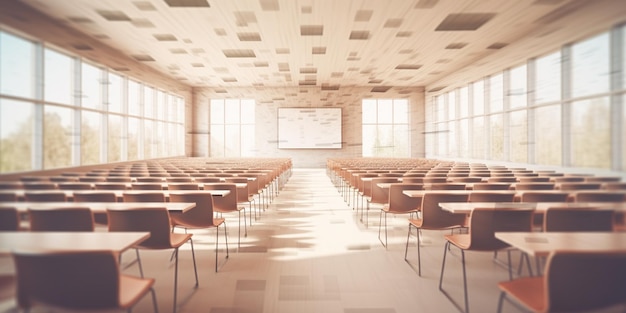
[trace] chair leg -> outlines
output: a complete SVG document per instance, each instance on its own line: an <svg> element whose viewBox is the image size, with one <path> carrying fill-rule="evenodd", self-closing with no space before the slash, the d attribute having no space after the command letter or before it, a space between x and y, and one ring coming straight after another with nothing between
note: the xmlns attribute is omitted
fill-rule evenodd
<svg viewBox="0 0 626 313"><path fill-rule="evenodd" d="M138 265L140 271L140 275L143 279L144 277L143 270L141 261L139 251L140 250L136 249L135 248L136 254Z"/></svg>
<svg viewBox="0 0 626 313"><path fill-rule="evenodd" d="M176 313L177 309L177 290L178 270L178 248L176 248L175 251L175 267L174 284L173 303L173 312Z"/></svg>
<svg viewBox="0 0 626 313"><path fill-rule="evenodd" d="M418 256L418 276L421 276L421 261L420 242L420 229L416 227L417 246Z"/></svg>
<svg viewBox="0 0 626 313"><path fill-rule="evenodd" d="M457 308L462 309L452 298L447 292L443 290L442 285L445 266L446 256L448 251L450 247L450 243L451 242L447 241L444 247L444 254L442 262L442 266L439 283L439 289ZM467 284L466 273L465 262L464 251L465 250L461 249L461 256L462 266L463 280L464 300L464 304L465 308L463 312L465 313L469 313L469 308L468 295Z"/></svg>
<svg viewBox="0 0 626 313"><path fill-rule="evenodd" d="M379 219L379 220L378 239L385 248L387 247L387 240L386 217L386 213L385 211L381 209ZM382 241L381 236L382 221L383 213L385 216L385 242Z"/></svg>
<svg viewBox="0 0 626 313"><path fill-rule="evenodd" d="M195 287L196 289L199 285L199 283L197 269L195 257L195 253L194 249L193 240L194 239L190 238L190 242L191 246L192 257L194 269L195 278L196 282Z"/></svg>
<svg viewBox="0 0 626 313"><path fill-rule="evenodd" d="M503 302L505 298L506 294L505 292L501 292L499 298L497 308L497 313L501 313L502 311Z"/></svg>
<svg viewBox="0 0 626 313"><path fill-rule="evenodd" d="M152 299L154 310L155 313L158 313L158 306L156 297L156 293L154 289L154 288L151 287L150 289L152 297Z"/></svg>

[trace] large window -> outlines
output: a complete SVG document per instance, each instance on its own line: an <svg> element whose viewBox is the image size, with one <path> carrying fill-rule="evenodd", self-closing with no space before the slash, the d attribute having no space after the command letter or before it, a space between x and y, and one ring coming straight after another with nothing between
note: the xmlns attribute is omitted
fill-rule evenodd
<svg viewBox="0 0 626 313"><path fill-rule="evenodd" d="M365 157L406 157L410 156L409 141L408 106L409 104L407 99L364 99L362 102L362 155Z"/></svg>
<svg viewBox="0 0 626 313"><path fill-rule="evenodd" d="M255 114L255 101L251 99L212 99L210 103L210 157L250 157L255 156L255 122L254 118Z"/></svg>
<svg viewBox="0 0 626 313"><path fill-rule="evenodd" d="M180 97L116 73L105 67L71 55L37 40L29 40L0 30L0 173L56 168L157 157L184 155L184 100Z"/></svg>

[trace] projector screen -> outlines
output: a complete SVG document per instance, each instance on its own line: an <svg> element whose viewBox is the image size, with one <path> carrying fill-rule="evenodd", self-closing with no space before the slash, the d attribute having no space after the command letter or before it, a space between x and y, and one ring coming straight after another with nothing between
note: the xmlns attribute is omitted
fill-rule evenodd
<svg viewBox="0 0 626 313"><path fill-rule="evenodd" d="M341 108L278 108L278 149L338 149L342 148L342 113Z"/></svg>

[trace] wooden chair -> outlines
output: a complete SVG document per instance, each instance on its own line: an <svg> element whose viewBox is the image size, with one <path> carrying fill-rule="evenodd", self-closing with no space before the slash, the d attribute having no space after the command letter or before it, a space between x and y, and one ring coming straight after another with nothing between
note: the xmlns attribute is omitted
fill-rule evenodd
<svg viewBox="0 0 626 313"><path fill-rule="evenodd" d="M245 187L237 187L237 204L249 204L249 209L248 213L249 215L249 220L250 226L252 221L252 216L253 204L255 201L254 194L251 193L250 190L252 182L247 179L249 178L241 177L227 177L224 182L230 183L241 184L245 184ZM255 216L256 218L256 211Z"/></svg>
<svg viewBox="0 0 626 313"><path fill-rule="evenodd" d="M430 184L430 190L465 190L466 188L466 184L464 183L432 183L434 184Z"/></svg>
<svg viewBox="0 0 626 313"><path fill-rule="evenodd" d="M20 222L18 211L15 207L4 207L0 206L0 231L15 231L19 230Z"/></svg>
<svg viewBox="0 0 626 313"><path fill-rule="evenodd" d="M178 251L181 246L187 242L190 242L196 283L194 288L198 287L198 277L192 238L192 234L180 234L171 232L170 217L166 208L152 208L139 207L130 209L126 208L122 209L107 209L109 224L109 231L113 232L118 231L123 231L150 232L150 237L142 242L135 246L137 260L142 278L144 277L142 265L139 252L139 249L153 250L174 249L173 257L175 261L174 280L173 307L173 312L177 312L177 293L178 271Z"/></svg>
<svg viewBox="0 0 626 313"><path fill-rule="evenodd" d="M510 189L511 183L477 183L473 184L473 190L508 190Z"/></svg>
<svg viewBox="0 0 626 313"><path fill-rule="evenodd" d="M62 183L58 183L58 189L65 190L90 190L92 189L92 185L91 183L83 182L60 182Z"/></svg>
<svg viewBox="0 0 626 313"><path fill-rule="evenodd" d="M173 212L171 215L172 226L186 229L199 229L216 228L215 266L215 271L218 272L218 256L219 234L219 227L223 225L226 245L226 258L229 258L228 239L225 218L214 218L213 200L213 196L207 193L188 191L183 192L170 192L170 202L191 202L196 203L195 207L184 213Z"/></svg>
<svg viewBox="0 0 626 313"><path fill-rule="evenodd" d="M387 225L387 214L410 214L419 212L421 203L421 198L411 198L402 193L405 190L423 190L423 184L394 183L390 183L388 191L388 202L381 208L379 220L379 224L378 237L383 246L387 248L387 240L388 236ZM384 243L381 238L381 228L383 223L382 220L384 214L385 239Z"/></svg>
<svg viewBox="0 0 626 313"><path fill-rule="evenodd" d="M161 191L153 191L147 190L143 191L142 190L138 191L127 191L123 193L123 202L165 202L165 194Z"/></svg>
<svg viewBox="0 0 626 313"><path fill-rule="evenodd" d="M521 182L515 184L515 190L551 190L555 189L555 185L554 183L546 182Z"/></svg>
<svg viewBox="0 0 626 313"><path fill-rule="evenodd" d="M554 251L548 256L545 274L541 276L524 277L513 280L501 282L497 285L501 291L497 307L497 313L502 312L504 299L513 298L515 303L532 312L567 312L590 311L602 309L619 304L624 305L626 301L626 266L626 253L566 251Z"/></svg>
<svg viewBox="0 0 626 313"><path fill-rule="evenodd" d="M482 191L478 192L470 192L468 202L513 202L515 194L511 192L512 193L492 192L487 191L483 192Z"/></svg>
<svg viewBox="0 0 626 313"><path fill-rule="evenodd" d="M155 280L151 278L140 278L122 274L117 261L116 253L109 251L70 252L72 251L38 252L16 251L12 254L15 266L17 283L16 298L18 306L28 311L34 306L43 304L58 308L70 309L78 311L112 309L124 309L130 311L149 291L152 295L154 312L158 312L156 296L153 287Z"/></svg>
<svg viewBox="0 0 626 313"><path fill-rule="evenodd" d="M74 202L117 202L117 197L115 192L109 191L96 190L94 191L74 192L73 194ZM95 223L103 225L108 225L107 214L105 213L94 213L94 219Z"/></svg>
<svg viewBox="0 0 626 313"><path fill-rule="evenodd" d="M421 276L420 236L420 230L451 230L461 228L465 223L465 214L455 214L442 210L439 206L439 202L467 202L468 198L468 194L450 194L443 191L441 192L430 192L425 194L422 198L421 211L422 215L421 218L409 219L409 226L405 250L405 261L408 261L407 257L409 241L412 228L416 228L417 238L418 264L418 275Z"/></svg>
<svg viewBox="0 0 626 313"><path fill-rule="evenodd" d="M445 235L446 242L443 256L441 274L439 282L439 290L443 292L453 304L463 312L469 312L469 304L466 273L465 254L466 251L473 251L494 252L511 247L495 237L495 232L512 231L527 232L531 230L531 222L533 209L509 209L475 208L470 215L469 230L468 234L455 234ZM461 258L463 274L464 307L461 307L442 287L446 258L447 253L451 245L458 247L461 252ZM512 272L510 258L509 254L508 263L509 279L512 279Z"/></svg>
<svg viewBox="0 0 626 313"><path fill-rule="evenodd" d="M582 232L603 231L613 231L614 210L610 209L601 209L589 207L587 208L571 208L553 207L547 209L544 214L544 219L543 230L547 232L555 232L578 231Z"/></svg>
<svg viewBox="0 0 626 313"><path fill-rule="evenodd" d="M14 192L8 192L0 190L0 202L14 202L18 201L18 198L16 193Z"/></svg>
<svg viewBox="0 0 626 313"><path fill-rule="evenodd" d="M161 182L139 182L135 183L131 183L131 189L134 190L163 190L163 183Z"/></svg>
<svg viewBox="0 0 626 313"><path fill-rule="evenodd" d="M197 177L195 178L195 182L200 183L218 183L222 181L222 179L218 177L211 176L208 176L204 177Z"/></svg>
<svg viewBox="0 0 626 313"><path fill-rule="evenodd" d="M168 183L167 185L167 189L170 190L199 190L199 186L198 183L190 182L177 182L175 183Z"/></svg>
<svg viewBox="0 0 626 313"><path fill-rule="evenodd" d="M208 183L204 185L204 190L229 190L228 195L213 197L213 212L221 214L238 213L238 247L240 247L241 231L241 216L243 212L244 224L244 236L247 237L247 228L245 212L245 206L238 205L238 191L235 183Z"/></svg>
<svg viewBox="0 0 626 313"><path fill-rule="evenodd" d="M96 190L127 190L128 188L128 183L122 182L112 182L106 181L108 182L95 183L94 185Z"/></svg>
<svg viewBox="0 0 626 313"><path fill-rule="evenodd" d="M601 183L594 183L586 182L584 183L561 183L558 185L558 189L563 190L597 190L601 188Z"/></svg>
<svg viewBox="0 0 626 313"><path fill-rule="evenodd" d="M569 193L565 192L553 192L531 191L523 192L520 198L520 202L567 202L569 199ZM543 223L543 214L534 214L533 220L533 224L535 229L542 229Z"/></svg>
<svg viewBox="0 0 626 313"><path fill-rule="evenodd" d="M603 184L603 189L610 190L626 190L626 182L609 182Z"/></svg>
<svg viewBox="0 0 626 313"><path fill-rule="evenodd" d="M398 183L398 179L395 177L386 177L378 176L371 179L369 183L369 190L368 194L363 195L366 202L366 208L361 207L361 217L360 219L363 223L363 215L365 215L365 222L366 227L368 226L369 212L371 206L376 205L381 208L389 202L389 191L386 189L378 185L381 184ZM366 186L366 193L368 188ZM358 215L358 208L357 213Z"/></svg>
<svg viewBox="0 0 626 313"><path fill-rule="evenodd" d="M50 182L24 182L23 185L23 189L30 190L49 190L58 189L56 183Z"/></svg>
<svg viewBox="0 0 626 313"><path fill-rule="evenodd" d="M61 191L27 191L23 194L26 201L35 202L63 202L67 201L67 197L65 192Z"/></svg>
<svg viewBox="0 0 626 313"><path fill-rule="evenodd" d="M107 182L122 183L128 183L132 182L132 180L130 176L108 176L106 179Z"/></svg>
<svg viewBox="0 0 626 313"><path fill-rule="evenodd" d="M88 207L68 207L58 206L60 207L42 209L28 208L28 213L31 231L74 231L78 232L85 231L94 231L94 218L91 209Z"/></svg>
<svg viewBox="0 0 626 313"><path fill-rule="evenodd" d="M0 190L7 189L24 189L24 185L22 182L18 181L1 181L0 184Z"/></svg>

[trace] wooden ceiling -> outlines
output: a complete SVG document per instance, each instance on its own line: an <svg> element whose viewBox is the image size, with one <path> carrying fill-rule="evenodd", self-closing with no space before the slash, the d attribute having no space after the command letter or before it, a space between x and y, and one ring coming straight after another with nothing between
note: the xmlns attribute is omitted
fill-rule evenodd
<svg viewBox="0 0 626 313"><path fill-rule="evenodd" d="M623 7L626 2L614 0L593 1L579 0L287 0L20 0L26 4L68 26L77 30L189 86L204 87L318 86L329 91L344 86L367 86L385 88L392 86L428 86L492 55L511 48L512 44L531 35L549 30L552 23L572 14L578 14L599 3ZM75 42L75 49L93 49L88 42ZM535 51L516 51L516 55L532 55ZM538 45L526 45L532 50Z"/></svg>

